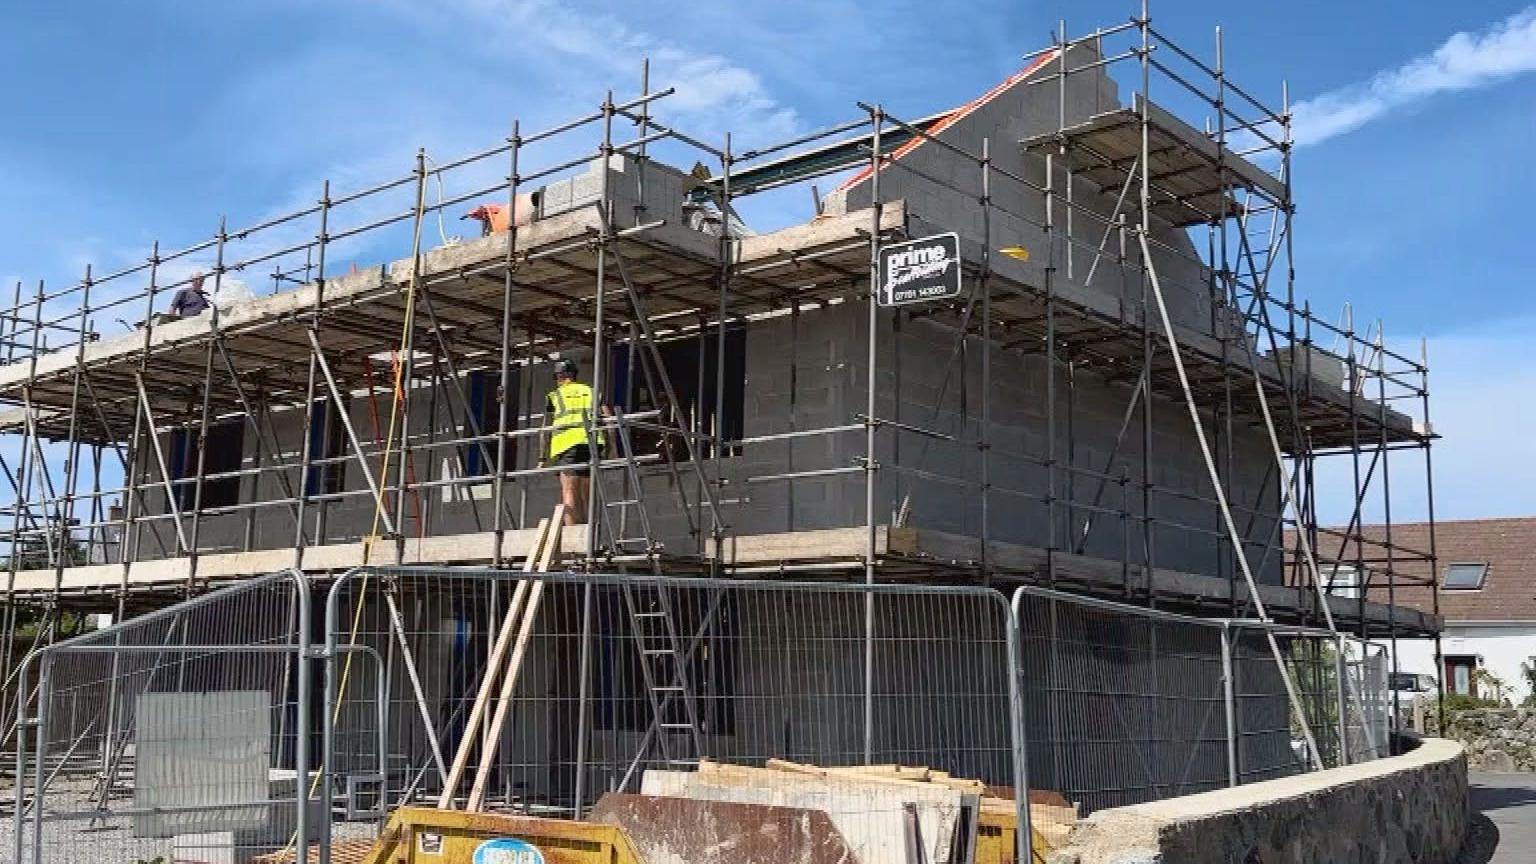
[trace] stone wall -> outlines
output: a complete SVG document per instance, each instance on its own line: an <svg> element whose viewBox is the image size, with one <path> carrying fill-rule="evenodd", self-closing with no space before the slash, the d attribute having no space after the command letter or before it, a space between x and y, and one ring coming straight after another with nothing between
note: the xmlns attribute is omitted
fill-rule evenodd
<svg viewBox="0 0 1536 864"><path fill-rule="evenodd" d="M1446 737L1460 741L1466 749L1468 765L1473 770L1500 772L1536 772L1536 708L1480 708L1448 713ZM1438 719L1432 705L1427 713L1427 725L1433 728Z"/></svg>
<svg viewBox="0 0 1536 864"><path fill-rule="evenodd" d="M1455 860L1468 826L1466 759L1460 743L1441 739L1425 739L1417 749L1400 756L1310 774L1095 813L1072 830L1068 845L1051 853L1050 864L1349 864L1353 862L1415 862L1419 864L1441 864Z"/></svg>

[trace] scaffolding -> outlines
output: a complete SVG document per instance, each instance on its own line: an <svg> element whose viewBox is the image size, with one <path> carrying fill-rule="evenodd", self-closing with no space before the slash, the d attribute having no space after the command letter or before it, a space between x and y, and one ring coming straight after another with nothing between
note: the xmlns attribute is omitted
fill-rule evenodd
<svg viewBox="0 0 1536 864"><path fill-rule="evenodd" d="M1389 348L1381 325L1332 324L1297 294L1289 96L1272 109L1226 75L1219 27L1209 61L1156 30L1145 7L1130 21L1072 38L1062 23L1053 44L1031 55L1020 86L1054 95L1058 122L1021 142L985 139L974 149L946 134L967 109L907 121L874 103L849 122L750 151L704 140L660 119L671 89L652 89L643 71L640 93L531 134L514 121L504 142L440 163L421 151L406 175L350 192L323 185L314 204L174 249L155 244L144 261L58 288L19 285L0 319L6 361L0 372L8 553L2 670L87 611L124 619L232 580L291 567L322 577L354 566L465 562L514 567L556 472L533 452L550 428L536 401L534 378L556 354L590 354L592 388L616 407L588 430L616 442L612 455L590 447L594 492L584 524L565 531L565 553L578 569L726 576L777 573L944 582L1034 583L1137 603L1286 619L1373 638L1434 635L1436 619L1401 608L1410 601L1438 615L1427 356ZM724 408L744 385L727 371L734 333L788 317L790 329L834 306L865 310L858 409L829 423L803 423L796 414L799 341L790 340L790 416L772 433L732 427ZM920 145L945 154L954 171L922 179L966 201L981 233L966 249L964 297L888 313L873 292L884 245L947 227L882 192L882 180L918 170L902 157ZM903 324L919 319L950 333L952 359L980 354L979 410L955 432L879 412ZM832 528L797 530L771 535L740 535L731 514L760 489L846 483L863 491L862 521ZM955 551L924 546L880 508L885 481L958 487L975 503L979 532ZM739 229L738 211L759 196L790 194L854 171L869 204L757 236ZM994 423L994 366L1016 356L1043 361L1044 446L1007 448ZM1410 548L1392 538L1393 456L1423 462L1430 548ZM1083 376L1096 376L1123 395L1121 418L1110 453L1078 452L1076 399ZM1161 479L1157 408L1191 419L1178 449L1198 445L1207 488L1198 494ZM1161 577L1160 541L1210 548L1224 594L1184 590ZM1068 87L1081 76L1113 74L1133 97L1085 119L1068 115ZM445 224L460 208L495 197L512 214L505 232L450 240ZM1043 513L1045 543L1008 545L994 537L1002 513L1023 502ZM1236 498L1235 452L1245 442L1263 447L1271 462L1253 504ZM1319 525L1319 475L1348 476L1352 515L1344 526ZM1210 325L1197 331L1169 316L1164 297L1176 288L1209 297ZM909 456L934 444L971 452L977 473L934 469ZM802 444L857 440L850 464L802 464ZM200 316L167 315L167 299L207 282L213 302ZM1040 473L1040 488L1009 488L996 481L1002 462ZM230 465L215 435L232 424L255 446ZM590 204L559 210L549 189L591 182ZM270 268L271 292L230 302L242 280ZM333 524L348 503L374 513L370 530ZM1115 531L1123 555L1086 554L1088 538ZM1007 227L1022 224L1042 238L1025 261ZM450 505L473 518L475 533L442 531ZM358 266L388 248L412 250L403 262ZM1281 603L1262 574L1278 567L1291 591ZM1031 170L1008 168L995 155L1015 146ZM1199 520L1168 515L1168 498L1203 512ZM1101 189L1114 203L1109 214L1083 202ZM1043 218L1007 207L1004 200L1034 200ZM661 541L659 522L680 523L682 540ZM350 411L363 403L374 420L371 437ZM676 190L677 213L657 206L659 190ZM1194 256L1168 232L1204 242ZM279 522L292 542L262 542Z"/></svg>

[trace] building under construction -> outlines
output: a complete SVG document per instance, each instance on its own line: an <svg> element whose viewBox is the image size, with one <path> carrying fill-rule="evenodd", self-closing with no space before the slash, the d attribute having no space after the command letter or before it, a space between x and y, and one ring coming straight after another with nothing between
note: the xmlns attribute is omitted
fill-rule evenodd
<svg viewBox="0 0 1536 864"><path fill-rule="evenodd" d="M1143 16L1078 38L1063 32L1002 84L953 110L907 119L862 103L851 122L746 153L667 122L667 88L609 97L558 127L532 131L509 120L507 140L460 159L423 154L399 177L362 190L317 189L315 205L248 225L222 222L209 240L156 246L126 270L21 286L3 318L6 364L0 368L7 545L5 669L100 612L120 622L239 581L295 567L318 585L361 565L528 570L538 524L559 501L558 467L543 464L552 361L572 358L609 411L592 422L590 511L562 532L554 568L600 574L1046 589L1194 616L1256 619L1376 639L1433 635L1437 617L1394 603L1405 591L1432 598L1435 550L1394 545L1390 530L1362 535L1360 513L1391 514L1390 464L1409 459L1427 477L1431 442L1426 359L1393 351L1380 328L1314 314L1302 294L1307 266L1292 253L1291 120L1285 94L1265 100L1225 76L1218 31L1214 51L1181 49ZM893 249L952 234L935 269L960 278L919 297L893 290ZM479 639L495 628L496 600L471 593L428 601ZM1347 478L1355 515L1342 530L1317 524L1321 477ZM717 650L689 682L726 704L743 661ZM624 608L581 601L549 613L585 636L624 616ZM384 607L356 601L340 624L392 648ZM753 231L755 200L804 210L796 225ZM213 302L198 315L168 315L171 299L200 277ZM484 237L447 237L468 209L498 203ZM519 800L570 801L570 780L524 783ZM730 729L746 721L690 710L678 722ZM718 609L701 603L681 629L705 628ZM557 688L563 661L550 660L540 686ZM625 726L597 704L596 730ZM410 760L427 758L402 739L388 742ZM561 761L602 757L598 741ZM963 670L963 656L930 658Z"/></svg>

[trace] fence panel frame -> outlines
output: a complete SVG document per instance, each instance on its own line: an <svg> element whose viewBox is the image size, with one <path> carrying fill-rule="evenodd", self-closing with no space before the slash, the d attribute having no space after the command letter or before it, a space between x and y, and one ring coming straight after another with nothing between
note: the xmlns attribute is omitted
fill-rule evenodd
<svg viewBox="0 0 1536 864"><path fill-rule="evenodd" d="M141 653L265 654L288 655L293 661L295 695L294 756L295 771L294 820L294 845L300 860L307 860L313 829L308 824L304 779L314 770L310 758L310 662L313 658L308 624L311 619L311 584L302 572L291 569L260 576L62 641L33 650L18 664L16 771L14 795L12 854L19 864L30 838L30 863L44 863L43 826L52 776L44 776L49 747L50 708L55 694L52 678L55 663L64 656L106 654L113 658L113 675L108 686L115 697L119 681L117 664L123 656ZM287 584L297 626L289 628L289 644L170 644L170 635L177 623L169 625L165 642L158 645L122 645L123 635L167 620L185 621L184 614ZM29 695L26 684L30 667L38 668L38 685L35 695ZM30 767L28 763L27 734L33 737ZM107 741L116 738L116 728L103 733ZM66 820L84 818L83 812L66 814ZM276 809L282 802L253 802ZM30 804L27 792L27 771L31 770ZM29 702L35 708L28 717Z"/></svg>
<svg viewBox="0 0 1536 864"><path fill-rule="evenodd" d="M1245 729L1241 707L1243 698L1285 698L1283 693L1244 693L1241 684L1244 663L1274 664L1267 649L1245 659L1237 649L1244 634L1288 637L1319 648L1315 664L1323 661L1323 646L1334 653L1328 665L1335 670L1333 679L1326 679L1329 704L1321 706L1327 729L1334 735L1334 767L1389 755L1389 743L1374 737L1383 727L1366 702L1370 695L1365 678L1372 653L1380 654L1379 645L1337 631L1245 618L1200 617L1029 584L1016 586L1010 601L1014 626L1021 629L1025 620L1024 603L1027 597L1115 614L1139 621L1181 624L1215 632L1220 644L1212 659L1219 659L1221 671L1217 685L1223 702L1227 787L1244 784L1244 735L1259 734ZM1018 667L1015 679L1022 692L1030 648L1023 632L1016 634ZM1350 743L1349 730L1358 726L1367 744L1363 752L1356 752ZM1026 728L1016 737L1022 748L1032 736ZM1266 766L1265 771L1281 770L1285 766ZM1304 759L1300 772L1315 770L1307 767ZM1286 713L1295 724L1293 713L1287 706ZM1360 670L1358 677L1349 672L1353 667ZM1346 686L1346 674L1356 687Z"/></svg>
<svg viewBox="0 0 1536 864"><path fill-rule="evenodd" d="M640 573L581 573L569 571L536 573L487 568L414 566L367 566L350 569L335 578L326 593L325 644L319 655L325 659L327 676L332 678L342 645L350 639L343 632L344 620L340 604L349 586L356 586L361 579L380 584L393 578L430 576L484 581L507 588L522 580L536 580L563 586L653 586L698 590L719 589L725 591L799 593L861 597L872 600L882 597L965 597L984 605L996 614L1003 646L998 657L1007 689L1001 694L1007 705L1007 715L1003 720L1009 751L1007 755L1015 789L1016 851L1020 861L1031 860L1027 765L1023 717L1023 696L1018 674L1018 627L1014 608L1004 593L985 586L928 585L677 577ZM335 713L330 705L323 713L323 763L334 757ZM328 810L318 835L322 840L322 864L330 856L327 840L332 834L331 815ZM334 782L331 764L319 766L327 782ZM871 697L868 688L872 681L866 677L866 704ZM863 640L871 639L866 618ZM590 723L584 713L580 722L584 728ZM510 597L511 591L501 589L500 597ZM866 742L872 733L866 721ZM584 642L591 635L584 631ZM584 737L591 732L578 731Z"/></svg>

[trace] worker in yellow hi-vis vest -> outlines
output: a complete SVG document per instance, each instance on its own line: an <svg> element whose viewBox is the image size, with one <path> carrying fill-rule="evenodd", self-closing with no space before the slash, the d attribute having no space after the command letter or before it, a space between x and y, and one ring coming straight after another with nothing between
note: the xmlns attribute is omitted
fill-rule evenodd
<svg viewBox="0 0 1536 864"><path fill-rule="evenodd" d="M547 458L539 463L560 466L559 472L565 525L583 524L587 515L591 480L589 473L593 442L597 448L600 459L606 450L606 438L602 430L592 427L596 407L592 388L576 380L579 368L571 359L560 359L554 367L555 387L547 396L546 413ZM609 413L606 407L600 407L603 414Z"/></svg>

